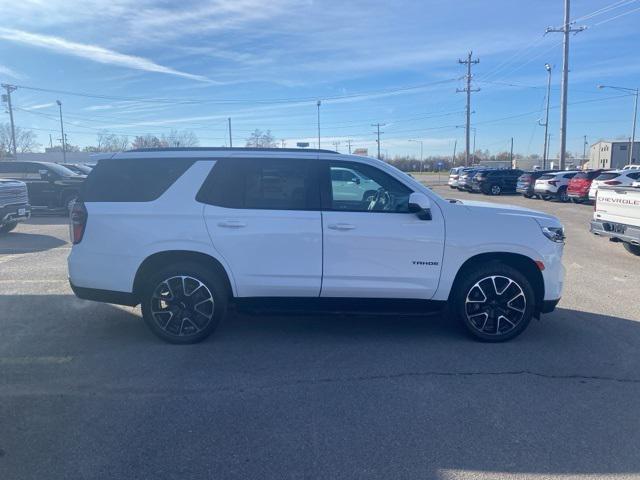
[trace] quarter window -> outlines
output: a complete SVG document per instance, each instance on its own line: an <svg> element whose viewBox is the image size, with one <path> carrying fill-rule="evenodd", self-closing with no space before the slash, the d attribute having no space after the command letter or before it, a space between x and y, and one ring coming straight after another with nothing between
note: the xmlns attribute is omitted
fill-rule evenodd
<svg viewBox="0 0 640 480"><path fill-rule="evenodd" d="M388 174L374 167L364 164L348 162L328 162L330 185L329 183L324 204L325 209L337 211L409 213L408 204L409 196L412 192L409 188Z"/></svg>

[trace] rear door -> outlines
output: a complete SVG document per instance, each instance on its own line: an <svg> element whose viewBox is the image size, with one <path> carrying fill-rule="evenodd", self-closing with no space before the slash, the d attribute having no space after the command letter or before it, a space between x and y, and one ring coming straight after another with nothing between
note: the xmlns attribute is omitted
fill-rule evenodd
<svg viewBox="0 0 640 480"><path fill-rule="evenodd" d="M213 246L231 268L236 284L238 296L245 297L279 296L284 297L304 296L317 297L320 293L322 270L322 238L319 185L316 173L318 163L308 159L240 158L219 159L197 198L207 204L204 208L204 216Z"/></svg>
<svg viewBox="0 0 640 480"><path fill-rule="evenodd" d="M387 173L373 166L357 162L330 161L322 161L322 195L323 205L322 220L324 247L323 264L322 297L399 298L430 299L437 289L440 273L444 242L444 219L436 205L432 209L432 220L421 220L414 214L408 212L408 200L412 190ZM357 199L356 188L349 198L342 194L339 184L334 184L332 171L345 168L353 170L360 176L367 179L367 190Z"/></svg>

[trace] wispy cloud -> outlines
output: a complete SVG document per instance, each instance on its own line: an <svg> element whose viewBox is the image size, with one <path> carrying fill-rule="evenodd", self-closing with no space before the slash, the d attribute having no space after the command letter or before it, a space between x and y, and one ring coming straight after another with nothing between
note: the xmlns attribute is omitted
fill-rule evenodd
<svg viewBox="0 0 640 480"><path fill-rule="evenodd" d="M38 110L52 107L56 105L55 103L51 102L48 103L46 103L31 105L23 107L21 108L24 110L30 110L28 111L34 110Z"/></svg>
<svg viewBox="0 0 640 480"><path fill-rule="evenodd" d="M181 71L155 63L151 60L142 57L130 55L94 45L74 42L58 37L5 28L0 28L0 39L54 51L58 53L80 57L94 62L150 72L166 74L202 82L212 82L207 77Z"/></svg>
<svg viewBox="0 0 640 480"><path fill-rule="evenodd" d="M1 65L0 66L0 75L10 77L16 79L21 79L25 77L23 75L8 67Z"/></svg>

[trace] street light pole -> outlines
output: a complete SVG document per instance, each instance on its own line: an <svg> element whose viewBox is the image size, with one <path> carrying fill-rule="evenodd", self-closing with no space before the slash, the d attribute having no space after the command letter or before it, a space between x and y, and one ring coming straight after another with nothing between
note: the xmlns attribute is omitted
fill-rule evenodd
<svg viewBox="0 0 640 480"><path fill-rule="evenodd" d="M417 140L411 139L408 141L413 142L414 142L420 145L420 168L422 172L423 164L423 141L421 140Z"/></svg>
<svg viewBox="0 0 640 480"><path fill-rule="evenodd" d="M636 125L638 104L639 88L634 88L636 89L630 88L613 86L605 85L598 85L599 90L600 89L608 88L612 89L629 92L635 97L634 104L633 118L632 125L632 130L630 139L629 143L628 164L632 164L633 160L633 151L635 144Z"/></svg>
<svg viewBox="0 0 640 480"><path fill-rule="evenodd" d="M66 140L64 130L62 115L62 110L61 106L62 104L60 100L56 100L56 102L59 107L60 124L61 130L61 137L62 147L63 157L63 161L66 162Z"/></svg>
<svg viewBox="0 0 640 480"><path fill-rule="evenodd" d="M319 99L317 102L317 121L318 141L318 149L322 148L321 147L321 142L320 137L321 139L320 126L320 110L321 102Z"/></svg>

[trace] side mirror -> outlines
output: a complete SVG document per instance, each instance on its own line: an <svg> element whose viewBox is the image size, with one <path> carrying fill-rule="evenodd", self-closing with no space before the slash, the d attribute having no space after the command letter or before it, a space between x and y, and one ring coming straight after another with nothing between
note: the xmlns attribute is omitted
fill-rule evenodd
<svg viewBox="0 0 640 480"><path fill-rule="evenodd" d="M419 219L424 220L432 220L431 209L431 203L428 197L422 193L415 192L410 195L409 200L408 206L409 212L416 214Z"/></svg>
<svg viewBox="0 0 640 480"><path fill-rule="evenodd" d="M49 170L45 169L42 169L38 171L42 180L48 180L49 178Z"/></svg>

